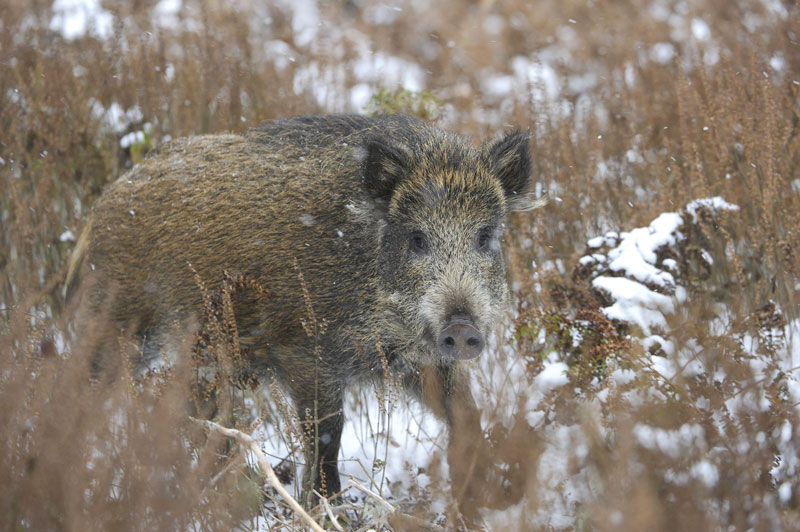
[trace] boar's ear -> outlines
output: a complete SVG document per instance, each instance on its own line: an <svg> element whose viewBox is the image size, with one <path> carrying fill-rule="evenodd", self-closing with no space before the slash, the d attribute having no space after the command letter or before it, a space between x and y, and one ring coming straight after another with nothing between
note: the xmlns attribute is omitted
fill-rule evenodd
<svg viewBox="0 0 800 532"><path fill-rule="evenodd" d="M388 203L396 186L408 173L410 156L405 147L389 141L383 138L374 138L366 141L363 166L364 171L363 180L364 186L373 199Z"/></svg>
<svg viewBox="0 0 800 532"><path fill-rule="evenodd" d="M500 181L505 192L510 211L530 210L539 206L526 192L530 180L531 166L529 147L529 133L518 130L507 134L493 141L486 143L483 148L483 155L489 167Z"/></svg>

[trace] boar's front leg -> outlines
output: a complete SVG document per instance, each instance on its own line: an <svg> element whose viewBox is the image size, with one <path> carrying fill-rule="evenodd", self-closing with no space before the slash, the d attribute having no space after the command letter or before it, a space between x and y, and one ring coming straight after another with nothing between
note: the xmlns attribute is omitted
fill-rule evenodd
<svg viewBox="0 0 800 532"><path fill-rule="evenodd" d="M318 503L312 489L327 497L337 495L341 490L337 461L339 452L343 425L343 396L340 390L332 390L318 382L295 396L295 404L304 434L305 454L306 465L303 480L303 498L307 506L311 507Z"/></svg>
<svg viewBox="0 0 800 532"><path fill-rule="evenodd" d="M476 406L469 385L469 375L465 368L455 365L440 367L428 367L420 371L417 382L411 382L412 387L416 387L426 405L439 417L447 422L449 430L447 459L453 484L452 489L461 511L466 517L476 517L476 504L481 502L480 496L485 483L490 459L480 423L480 412Z"/></svg>

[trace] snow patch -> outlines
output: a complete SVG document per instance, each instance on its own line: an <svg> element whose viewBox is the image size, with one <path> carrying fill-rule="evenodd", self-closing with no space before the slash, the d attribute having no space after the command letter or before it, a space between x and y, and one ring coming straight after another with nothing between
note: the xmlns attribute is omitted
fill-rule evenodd
<svg viewBox="0 0 800 532"><path fill-rule="evenodd" d="M64 232L58 238L59 242L75 242L76 238L74 234L71 230L68 230Z"/></svg>
<svg viewBox="0 0 800 532"><path fill-rule="evenodd" d="M59 33L67 40L74 40L86 36L89 32L102 39L109 38L113 32L113 15L101 7L100 0L55 0L52 6L53 16L49 25L50 29Z"/></svg>
<svg viewBox="0 0 800 532"><path fill-rule="evenodd" d="M534 378L534 385L541 393L545 394L560 386L568 383L567 372L569 368L565 363L549 358L545 362L542 371Z"/></svg>
<svg viewBox="0 0 800 532"><path fill-rule="evenodd" d="M664 314L670 314L674 312L674 304L672 298L651 290L642 284L623 277L608 277L602 276L594 279L592 285L607 292L616 301L610 306L602 309L603 313L610 318L637 325L646 335L650 335L652 326L663 330L667 330L667 323Z"/></svg>
<svg viewBox="0 0 800 532"><path fill-rule="evenodd" d="M691 28L692 34L696 40L704 42L710 40L711 36L711 31L708 25L704 20L697 18L693 18L691 22Z"/></svg>
<svg viewBox="0 0 800 532"><path fill-rule="evenodd" d="M506 75L489 73L483 77L482 87L484 96L492 100L499 101L507 99L519 99L524 96L528 96L533 102L555 102L561 90L561 80L553 68L547 64L533 61L523 56L517 56L511 60L511 66L512 74Z"/></svg>
<svg viewBox="0 0 800 532"><path fill-rule="evenodd" d="M387 88L399 87L411 91L421 91L424 87L425 73L417 63L384 53L379 52L355 60L352 65L352 71L359 80L372 83Z"/></svg>
<svg viewBox="0 0 800 532"><path fill-rule="evenodd" d="M668 430L639 423L634 426L633 433L634 437L639 444L649 450L658 451L676 460L688 448L704 451L706 449L705 434L703 427L697 424L686 424L675 430Z"/></svg>
<svg viewBox="0 0 800 532"><path fill-rule="evenodd" d="M692 221L696 223L698 220L697 214L699 209L704 208L711 210L712 212L729 211L735 211L740 210L738 206L727 202L721 197L717 196L715 197L698 199L691 202L685 208L688 213L692 215Z"/></svg>
<svg viewBox="0 0 800 532"><path fill-rule="evenodd" d="M650 57L655 61L663 65L670 63L675 55L675 48L673 44L668 42L655 43L650 52Z"/></svg>
<svg viewBox="0 0 800 532"><path fill-rule="evenodd" d="M123 136L120 140L120 147L124 149L130 148L133 144L141 144L145 142L146 138L144 131L138 130L140 131L131 132Z"/></svg>
<svg viewBox="0 0 800 532"><path fill-rule="evenodd" d="M594 270L593 287L608 294L613 303L603 309L604 314L610 318L638 326L647 338L651 336L653 329L668 331L666 316L675 312L676 304L685 302L685 290L677 286L672 272L678 272L678 262L673 258L668 257L659 265L659 250L673 247L686 238L679 230L684 223L697 223L700 209L707 209L714 213L739 210L737 206L729 203L720 197L696 199L687 204L683 212L662 213L647 226L620 233L610 232L587 241L588 254L579 259L579 265ZM702 251L701 256L708 266L714 263L710 253ZM667 352L673 348L661 338L653 337L653 341L660 338L661 349ZM604 254L600 252L605 248L611 248ZM695 372L696 364L689 369ZM644 347L653 347L652 343Z"/></svg>
<svg viewBox="0 0 800 532"><path fill-rule="evenodd" d="M673 275L655 267L657 259L656 251L663 246L675 244L679 235L675 233L683 221L679 213L665 213L657 217L647 228L637 228L620 235L620 243L608 253L611 271L630 276L642 283L655 285L671 292L675 285Z"/></svg>

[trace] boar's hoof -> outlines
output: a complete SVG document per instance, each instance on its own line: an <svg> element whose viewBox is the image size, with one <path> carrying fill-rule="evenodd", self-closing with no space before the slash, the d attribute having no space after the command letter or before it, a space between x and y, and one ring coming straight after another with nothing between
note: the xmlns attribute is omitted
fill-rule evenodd
<svg viewBox="0 0 800 532"><path fill-rule="evenodd" d="M458 318L448 323L440 333L437 340L437 346L440 353L447 358L458 359L471 359L477 357L483 350L485 343L483 336L473 324L471 320Z"/></svg>

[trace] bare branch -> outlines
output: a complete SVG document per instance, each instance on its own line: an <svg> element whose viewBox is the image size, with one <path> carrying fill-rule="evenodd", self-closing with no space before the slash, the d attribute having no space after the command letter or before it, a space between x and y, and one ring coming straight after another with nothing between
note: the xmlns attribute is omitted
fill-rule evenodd
<svg viewBox="0 0 800 532"><path fill-rule="evenodd" d="M414 516L401 512L382 497L360 483L352 477L349 477L351 486L357 489L375 500L389 512L389 516L394 515L408 523L412 523L417 527L423 530L443 531L443 528L435 524L426 522Z"/></svg>
<svg viewBox="0 0 800 532"><path fill-rule="evenodd" d="M342 528L334 514L332 509L326 497L325 497L315 490L313 490L314 494L318 496L326 512L334 527L337 531L341 532L345 532L343 528Z"/></svg>
<svg viewBox="0 0 800 532"><path fill-rule="evenodd" d="M193 421L209 429L229 437L236 439L242 448L250 451L256 458L258 465L265 474L269 483L286 501L292 509L298 515L305 521L310 528L316 532L326 532L302 507L288 492L281 483L268 461L265 455L254 438L247 434L238 430L225 427L209 420L201 420L194 418L189 418Z"/></svg>
<svg viewBox="0 0 800 532"><path fill-rule="evenodd" d="M354 478L350 476L350 484L355 488L369 496L378 502L387 509L390 513L394 513L397 509L379 495L369 489L361 484Z"/></svg>

